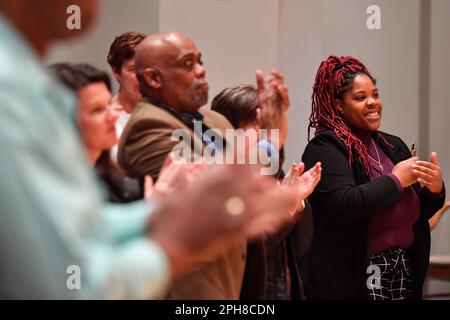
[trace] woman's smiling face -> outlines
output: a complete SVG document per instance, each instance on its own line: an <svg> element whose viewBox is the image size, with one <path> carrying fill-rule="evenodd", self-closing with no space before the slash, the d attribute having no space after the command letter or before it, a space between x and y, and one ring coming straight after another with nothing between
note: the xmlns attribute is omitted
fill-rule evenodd
<svg viewBox="0 0 450 320"><path fill-rule="evenodd" d="M352 87L344 92L342 101L337 101L337 107L344 119L352 125L358 128L370 131L374 131L378 130L381 124L381 116L383 104L377 88L370 77L364 74L357 74L354 79Z"/></svg>

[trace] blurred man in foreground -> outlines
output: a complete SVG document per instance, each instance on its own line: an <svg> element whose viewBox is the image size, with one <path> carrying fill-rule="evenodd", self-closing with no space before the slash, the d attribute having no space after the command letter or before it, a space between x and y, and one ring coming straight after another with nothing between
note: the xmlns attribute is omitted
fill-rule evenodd
<svg viewBox="0 0 450 320"><path fill-rule="evenodd" d="M70 93L50 77L40 61L52 41L72 37L87 30L97 13L97 1L59 1L43 0L38 3L25 0L10 1L0 0L0 99L2 106L2 116L0 120L0 170L1 174L0 201L0 251L1 259L0 298L40 298L57 299L80 298L153 298L163 296L170 280L190 270L200 258L215 257L217 253L244 237L282 222L283 215L275 216L262 206L265 201L277 202L281 213L295 202L294 193L273 188L271 182L258 176L253 169L243 166L235 167L209 168L194 186L187 186L158 201L142 202L117 207L104 205L92 169L89 165L74 127L76 102ZM83 13L82 29L69 30L66 25L67 9L72 4L78 5ZM36 3L36 7L30 8L30 3ZM245 185L239 182L245 178Z"/></svg>

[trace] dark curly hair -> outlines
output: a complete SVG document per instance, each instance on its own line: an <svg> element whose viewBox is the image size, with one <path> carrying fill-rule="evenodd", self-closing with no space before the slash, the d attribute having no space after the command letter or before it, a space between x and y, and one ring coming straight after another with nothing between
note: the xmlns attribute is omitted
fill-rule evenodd
<svg viewBox="0 0 450 320"><path fill-rule="evenodd" d="M137 32L126 32L116 37L110 47L109 52L107 56L107 61L113 70L119 73L121 69L123 62L134 57L135 53L134 49L139 45L146 36L145 34Z"/></svg>

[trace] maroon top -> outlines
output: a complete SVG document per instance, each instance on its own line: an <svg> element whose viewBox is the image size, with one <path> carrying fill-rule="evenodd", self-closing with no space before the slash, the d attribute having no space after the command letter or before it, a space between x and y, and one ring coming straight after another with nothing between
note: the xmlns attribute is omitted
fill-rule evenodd
<svg viewBox="0 0 450 320"><path fill-rule="evenodd" d="M372 139L372 132L352 129L356 136L361 140L368 150L370 163L373 164L370 176L371 180L382 175L388 175L393 179L401 193L401 200L393 206L381 212L373 217L369 229L369 248L371 254L380 252L390 248L400 248L407 249L414 243L414 235L413 226L420 216L420 201L413 187L402 188L398 178L391 173L394 166L393 162L389 159L378 144ZM377 162L379 160L381 163L382 169Z"/></svg>

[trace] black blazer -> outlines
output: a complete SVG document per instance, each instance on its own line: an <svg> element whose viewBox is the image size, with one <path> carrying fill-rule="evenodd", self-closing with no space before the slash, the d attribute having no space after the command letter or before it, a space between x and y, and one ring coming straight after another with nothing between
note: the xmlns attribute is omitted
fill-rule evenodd
<svg viewBox="0 0 450 320"><path fill-rule="evenodd" d="M319 160L322 164L322 179L310 198L314 219L314 236L309 249L299 262L306 295L317 299L369 299L369 293L366 282L370 274L366 273L369 260L369 249L368 228L373 216L400 201L401 196L394 181L389 176L382 176L372 180L367 176L361 163L356 158L350 168L348 154L343 144L331 130L320 134L310 141L305 150L302 159L308 170ZM427 189L415 183L414 188L419 197L421 206L420 216L414 227L415 240L412 246L407 250L411 263L412 292L409 298L418 299L422 298L422 288L429 262L430 244L430 233L428 219L443 206L445 198L445 191L439 198L433 197ZM411 157L409 149L400 138L378 131L373 135L378 144L394 164ZM387 145L378 135L382 135L392 146Z"/></svg>

